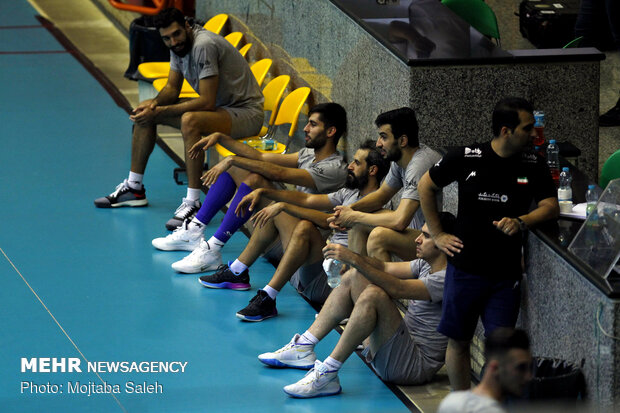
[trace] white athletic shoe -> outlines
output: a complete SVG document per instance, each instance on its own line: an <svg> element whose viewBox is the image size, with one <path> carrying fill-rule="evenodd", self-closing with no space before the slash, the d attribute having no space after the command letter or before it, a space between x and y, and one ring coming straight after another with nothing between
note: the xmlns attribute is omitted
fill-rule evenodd
<svg viewBox="0 0 620 413"><path fill-rule="evenodd" d="M177 228L170 234L165 237L156 238L152 240L152 245L159 250L170 251L194 251L199 246L201 238L203 240L204 225L195 223L190 225L191 221L189 220L185 220L182 225Z"/></svg>
<svg viewBox="0 0 620 413"><path fill-rule="evenodd" d="M192 253L181 260L176 262L171 265L174 270L183 273L198 273L207 271L216 270L222 263L221 253L218 251L211 250L209 244L201 237L198 247L193 250Z"/></svg>
<svg viewBox="0 0 620 413"><path fill-rule="evenodd" d="M322 362L317 360L313 368L300 380L296 383L283 387L284 392L293 397L298 398L308 398L335 395L341 392L341 388L338 376L337 371L328 371L326 366Z"/></svg>
<svg viewBox="0 0 620 413"><path fill-rule="evenodd" d="M312 368L316 360L316 355L311 344L298 344L297 342L300 337L300 334L295 334L291 341L285 346L273 352L265 353L259 355L258 358L262 363L275 367L285 367L303 369L307 370Z"/></svg>

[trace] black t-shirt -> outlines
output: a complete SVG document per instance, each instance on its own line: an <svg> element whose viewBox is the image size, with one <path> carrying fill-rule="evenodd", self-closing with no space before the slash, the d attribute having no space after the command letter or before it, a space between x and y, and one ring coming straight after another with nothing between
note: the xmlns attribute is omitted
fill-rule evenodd
<svg viewBox="0 0 620 413"><path fill-rule="evenodd" d="M521 274L521 238L519 234L509 236L496 229L493 222L505 217L515 218L529 212L533 200L537 203L544 199L557 196L557 192L544 159L533 153L523 152L508 158L502 158L493 151L490 142L457 148L449 152L434 166L429 170L430 177L437 186L443 187L454 181L458 181L458 214L454 234L462 240L464 248L449 260L455 267L469 273L499 278L519 278Z"/></svg>

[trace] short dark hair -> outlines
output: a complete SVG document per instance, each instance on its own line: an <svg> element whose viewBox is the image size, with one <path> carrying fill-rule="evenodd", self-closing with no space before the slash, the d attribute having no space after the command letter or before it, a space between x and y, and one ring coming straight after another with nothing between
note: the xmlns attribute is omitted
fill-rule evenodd
<svg viewBox="0 0 620 413"><path fill-rule="evenodd" d="M345 109L341 105L331 102L327 103L317 104L310 109L308 116L312 115L314 113L318 113L320 121L324 123L326 129L332 127L336 127L336 132L333 139L336 145L341 137L347 132L347 114Z"/></svg>
<svg viewBox="0 0 620 413"><path fill-rule="evenodd" d="M442 228L443 231L449 234L453 234L454 232L455 225L456 221L456 217L451 213L446 211L442 211L439 215L440 224Z"/></svg>
<svg viewBox="0 0 620 413"><path fill-rule="evenodd" d="M169 26L175 22L184 28L185 24L185 17L182 12L178 9L174 8L168 8L163 10L159 13L153 18L153 24L156 29L160 29L165 28Z"/></svg>
<svg viewBox="0 0 620 413"><path fill-rule="evenodd" d="M513 349L521 349L529 351L530 345L528 337L524 330L504 327L498 327L490 333L485 342L485 349L484 354L487 361L493 358L497 359L501 359L506 356L509 351Z"/></svg>
<svg viewBox="0 0 620 413"><path fill-rule="evenodd" d="M514 97L508 97L499 101L494 108L492 118L492 127L493 137L499 137L502 127L505 126L512 130L513 130L520 124L519 111L525 111L533 114L533 107L531 103L524 98Z"/></svg>
<svg viewBox="0 0 620 413"><path fill-rule="evenodd" d="M388 172L390 167L390 162L385 159L378 150L376 146L376 140L369 139L362 143L359 149L368 150L368 154L366 160L368 167L375 165L378 169L376 177L379 182L381 182Z"/></svg>
<svg viewBox="0 0 620 413"><path fill-rule="evenodd" d="M408 146L413 147L419 146L419 141L418 137L419 129L418 123L416 117L415 111L408 107L403 107L401 108L382 113L378 115L375 121L375 125L379 127L383 125L390 124L393 135L397 138L403 135L406 135L408 139Z"/></svg>

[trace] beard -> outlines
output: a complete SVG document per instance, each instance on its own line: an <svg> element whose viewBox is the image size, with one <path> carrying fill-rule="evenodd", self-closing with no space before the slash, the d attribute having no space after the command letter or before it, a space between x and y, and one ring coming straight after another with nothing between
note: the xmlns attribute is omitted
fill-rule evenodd
<svg viewBox="0 0 620 413"><path fill-rule="evenodd" d="M318 136L304 143L306 148L319 149L326 145L327 138L325 135L321 135L323 136Z"/></svg>
<svg viewBox="0 0 620 413"><path fill-rule="evenodd" d="M390 162L396 162L400 160L402 156L402 150L398 147L396 147L386 153L385 159Z"/></svg>
<svg viewBox="0 0 620 413"><path fill-rule="evenodd" d="M173 53L179 57L183 58L184 57L190 52L191 48L191 42L190 42L186 40L182 45L182 46L179 50L175 50L175 48L170 49Z"/></svg>
<svg viewBox="0 0 620 413"><path fill-rule="evenodd" d="M354 172L348 171L345 183L345 187L349 189L361 189L365 187L368 183L369 179L368 174L365 174L358 178L352 173Z"/></svg>

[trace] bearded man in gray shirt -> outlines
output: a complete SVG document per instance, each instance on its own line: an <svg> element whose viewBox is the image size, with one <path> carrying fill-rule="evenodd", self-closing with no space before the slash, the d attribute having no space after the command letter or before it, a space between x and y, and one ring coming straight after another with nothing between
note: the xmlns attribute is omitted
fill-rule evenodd
<svg viewBox="0 0 620 413"><path fill-rule="evenodd" d="M284 391L292 397L303 398L334 395L342 391L337 374L342 365L364 339L368 337L368 345L364 351L366 357L382 380L398 384L417 384L429 381L444 363L447 338L436 331L441 315L441 305L447 256L436 247L425 224L416 242L417 259L410 262L384 262L374 258L361 256L338 244L328 244L323 250L325 258L337 259L353 267L343 277L340 285L333 290L315 321L303 335L296 334L286 346L273 352L259 355L259 360L267 365L311 370L300 381L284 387ZM314 351L315 345L347 316L349 321L338 343L329 356L322 362L318 360ZM394 302L394 298L411 299L407 312L403 318ZM441 223L450 226L456 221L452 214L445 212L441 214Z"/></svg>

